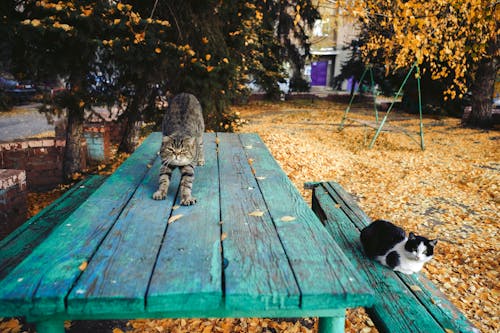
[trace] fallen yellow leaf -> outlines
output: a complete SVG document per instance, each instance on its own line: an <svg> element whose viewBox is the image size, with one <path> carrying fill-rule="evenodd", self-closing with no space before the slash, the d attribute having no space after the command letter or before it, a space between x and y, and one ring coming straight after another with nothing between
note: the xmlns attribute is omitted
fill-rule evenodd
<svg viewBox="0 0 500 333"><path fill-rule="evenodd" d="M283 216L280 220L283 222L290 222L296 220L296 217L290 216Z"/></svg>
<svg viewBox="0 0 500 333"><path fill-rule="evenodd" d="M249 212L249 216L260 217L264 215L264 212L263 212L259 210L256 210L254 211L250 213Z"/></svg>
<svg viewBox="0 0 500 333"><path fill-rule="evenodd" d="M411 285L410 288L411 290L416 291L422 291L422 289L417 285Z"/></svg>
<svg viewBox="0 0 500 333"><path fill-rule="evenodd" d="M87 261L83 261L81 265L79 266L79 270L82 271L83 271L87 268L88 264Z"/></svg>
<svg viewBox="0 0 500 333"><path fill-rule="evenodd" d="M221 234L221 241L224 241L227 237L227 232L226 234L225 232Z"/></svg>
<svg viewBox="0 0 500 333"><path fill-rule="evenodd" d="M174 215L169 218L168 223L169 224L170 224L178 220L182 217L183 217L183 214L177 214L179 215Z"/></svg>
<svg viewBox="0 0 500 333"><path fill-rule="evenodd" d="M0 322L0 331L3 332L14 332L12 333L20 332L21 330L21 325L18 319L11 319L5 322ZM0 319L4 319L2 318L0 318Z"/></svg>

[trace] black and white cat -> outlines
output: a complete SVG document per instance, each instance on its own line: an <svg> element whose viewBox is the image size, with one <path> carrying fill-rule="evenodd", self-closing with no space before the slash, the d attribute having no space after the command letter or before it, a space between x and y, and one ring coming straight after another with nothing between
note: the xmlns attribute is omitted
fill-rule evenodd
<svg viewBox="0 0 500 333"><path fill-rule="evenodd" d="M408 237L403 229L387 221L381 220L376 220L366 227L361 232L360 239L367 256L394 270L407 274L417 273L422 269L425 263L432 259L437 240L430 240L422 236L418 236L411 232Z"/></svg>

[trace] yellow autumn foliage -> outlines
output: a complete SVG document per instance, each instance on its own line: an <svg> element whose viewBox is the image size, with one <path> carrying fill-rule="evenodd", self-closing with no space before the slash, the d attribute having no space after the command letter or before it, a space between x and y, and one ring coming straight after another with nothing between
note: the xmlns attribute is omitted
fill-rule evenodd
<svg viewBox="0 0 500 333"><path fill-rule="evenodd" d="M425 63L429 65L432 79L452 78L453 83L449 91L456 91L449 97L453 97L456 92L465 92L465 78L471 64L468 58L475 62L485 57L495 56L487 53L488 43L497 38L500 19L500 12L491 0L390 0L343 0L340 5L346 10L351 13L365 25L374 28L369 30L369 38L361 50L366 62L375 57L382 54L385 58L385 64L387 72L402 68L407 68L416 62L420 64ZM496 56L500 54L497 49Z"/></svg>

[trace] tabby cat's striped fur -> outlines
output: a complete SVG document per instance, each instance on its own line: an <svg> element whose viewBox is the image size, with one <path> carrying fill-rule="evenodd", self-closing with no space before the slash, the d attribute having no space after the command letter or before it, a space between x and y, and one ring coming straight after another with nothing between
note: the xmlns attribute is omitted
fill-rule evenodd
<svg viewBox="0 0 500 333"><path fill-rule="evenodd" d="M169 185L173 169L179 166L181 173L181 180L180 189L181 199L180 203L183 205L191 205L196 203L196 199L192 197L191 192L194 179L194 173L195 165L204 165L203 144L202 138L204 131L204 124L201 106L194 95L183 93L176 96L172 99L164 116L163 121L163 138L160 153L162 163L160 168L159 187L157 191L153 194L153 199L158 200L165 199Z"/></svg>

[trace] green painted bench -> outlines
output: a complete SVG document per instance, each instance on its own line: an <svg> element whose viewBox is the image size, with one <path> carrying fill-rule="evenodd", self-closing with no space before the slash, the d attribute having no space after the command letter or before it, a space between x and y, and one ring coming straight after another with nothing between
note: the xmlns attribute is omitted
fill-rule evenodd
<svg viewBox="0 0 500 333"><path fill-rule="evenodd" d="M57 226L61 223L75 210L79 207L82 202L86 200L91 193L102 184L106 177L105 176L93 175L79 182L52 203L39 212L37 215L29 219L22 225L6 237L0 241L0 280L4 278L9 272L29 255L52 231Z"/></svg>
<svg viewBox="0 0 500 333"><path fill-rule="evenodd" d="M421 274L406 275L401 273L397 273L369 259L364 254L359 239L360 230L371 222L370 218L363 212L356 202L337 182L318 182L316 183L306 183L306 188L313 189L312 204L313 210L322 221L351 262L360 273L360 277L370 282L371 288L375 293L376 302L366 310L380 332L410 332L414 333L455 332L480 332L465 317L438 289L435 285Z"/></svg>
<svg viewBox="0 0 500 333"><path fill-rule="evenodd" d="M0 281L0 316L24 316L36 325L39 333L64 332L63 320L133 319L138 318L260 317L319 317L319 332L344 332L345 308L371 305L374 301L372 291L350 262L270 154L258 135L210 133L204 136L206 165L197 168L192 195L199 200L194 206L179 206L179 172L174 172L166 201L151 200L156 189L160 164L158 153L161 141L161 133L152 133L125 162L70 215Z"/></svg>

